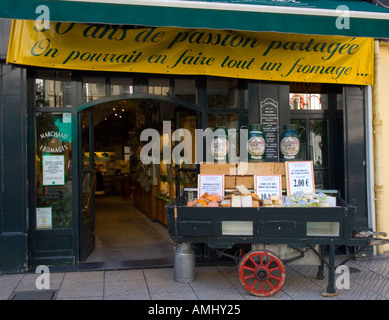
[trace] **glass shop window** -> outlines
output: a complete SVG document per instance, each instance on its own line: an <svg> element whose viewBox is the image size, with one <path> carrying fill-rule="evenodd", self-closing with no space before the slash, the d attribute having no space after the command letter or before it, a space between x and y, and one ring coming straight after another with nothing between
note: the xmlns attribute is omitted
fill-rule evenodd
<svg viewBox="0 0 389 320"><path fill-rule="evenodd" d="M124 77L122 78L118 77L114 77L116 78L111 78L110 83L110 92L111 96L123 94L133 94L134 92L133 79Z"/></svg>
<svg viewBox="0 0 389 320"><path fill-rule="evenodd" d="M175 79L175 87L174 89L175 93L175 97L195 104L196 102L196 81L193 79Z"/></svg>
<svg viewBox="0 0 389 320"><path fill-rule="evenodd" d="M84 103L100 99L101 98L106 97L106 82L105 78L99 77L84 77L83 80L83 89L82 102Z"/></svg>
<svg viewBox="0 0 389 320"><path fill-rule="evenodd" d="M313 161L315 181L316 188L321 189L325 189L329 187L329 152L328 145L329 147L328 119L295 119L290 122L296 125L297 129L300 134L300 150L298 156L298 160L304 161L309 160Z"/></svg>
<svg viewBox="0 0 389 320"><path fill-rule="evenodd" d="M239 155L239 115L231 113L227 114L220 114L208 113L208 127L214 130L218 128L226 129L226 134L228 134L228 138L230 142L231 154L235 155ZM231 158L230 161L234 161ZM236 129L232 130L229 129Z"/></svg>
<svg viewBox="0 0 389 320"><path fill-rule="evenodd" d="M208 127L213 128L219 127L223 127L229 129L233 129L234 127L237 131L239 128L239 118L238 114L208 114Z"/></svg>
<svg viewBox="0 0 389 320"><path fill-rule="evenodd" d="M341 93L337 93L336 96L336 100L337 102L336 107L337 105L337 110L343 110L343 95Z"/></svg>
<svg viewBox="0 0 389 320"><path fill-rule="evenodd" d="M72 228L72 178L71 174L72 164L71 113L36 113L35 119L36 123L36 146L35 150L36 180L35 184L36 196L36 229L45 230L57 228Z"/></svg>
<svg viewBox="0 0 389 320"><path fill-rule="evenodd" d="M71 72L37 71L35 78L35 107L71 107Z"/></svg>
<svg viewBox="0 0 389 320"><path fill-rule="evenodd" d="M239 108L239 93L238 82L236 79L214 78L207 78L207 100L209 108L234 109Z"/></svg>
<svg viewBox="0 0 389 320"><path fill-rule="evenodd" d="M148 80L148 93L158 95L169 96L171 95L170 80L171 79L165 78L151 78L149 79Z"/></svg>
<svg viewBox="0 0 389 320"><path fill-rule="evenodd" d="M327 95L318 93L313 94L309 93L291 93L289 97L290 105L290 109L293 110L323 110L328 109L327 104L328 106L327 99Z"/></svg>

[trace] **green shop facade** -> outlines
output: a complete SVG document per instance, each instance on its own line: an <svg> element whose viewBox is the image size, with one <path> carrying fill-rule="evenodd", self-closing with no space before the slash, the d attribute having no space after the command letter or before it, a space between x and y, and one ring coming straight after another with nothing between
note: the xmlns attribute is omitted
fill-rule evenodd
<svg viewBox="0 0 389 320"><path fill-rule="evenodd" d="M374 224L374 212L372 194L372 144L371 85L330 82L317 75L306 81L299 79L281 81L270 77L258 79L244 77L191 72L171 72L95 70L92 62L86 67L64 68L57 65L45 67L26 63L9 63L9 51L12 20L7 17L0 20L0 101L1 105L0 124L0 174L1 184L0 207L0 272L7 273L23 272L39 265L76 266L83 263L95 247L92 181L95 173L95 166L93 156L96 137L95 124L99 120L99 106L104 105L135 105L136 109L128 120L134 128L152 119L157 129L161 129L164 121L170 121L178 129L184 120L189 118L196 129L220 126L236 129L265 121L265 115L262 111L263 106L270 103L276 115L272 124L278 128L291 123L302 126L300 160L313 160L316 188L338 191L347 202L357 207L356 227L362 229L371 228ZM127 22L127 30L152 30L145 27L134 26ZM267 161L280 161L277 154ZM267 69L277 69L278 65L272 64Z"/></svg>

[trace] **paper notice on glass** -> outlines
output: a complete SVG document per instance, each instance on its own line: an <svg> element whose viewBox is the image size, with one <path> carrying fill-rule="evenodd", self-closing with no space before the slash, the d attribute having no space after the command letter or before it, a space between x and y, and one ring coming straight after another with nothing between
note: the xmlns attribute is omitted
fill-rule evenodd
<svg viewBox="0 0 389 320"><path fill-rule="evenodd" d="M62 155L56 155L54 156L50 155L42 156L43 185L65 185L65 157Z"/></svg>
<svg viewBox="0 0 389 320"><path fill-rule="evenodd" d="M39 229L52 229L52 208L50 207L43 207L41 208L36 208L36 228Z"/></svg>
<svg viewBox="0 0 389 320"><path fill-rule="evenodd" d="M204 193L206 193L210 194L215 193L222 197L224 197L224 175L207 175L199 174L198 177L198 195L199 199Z"/></svg>

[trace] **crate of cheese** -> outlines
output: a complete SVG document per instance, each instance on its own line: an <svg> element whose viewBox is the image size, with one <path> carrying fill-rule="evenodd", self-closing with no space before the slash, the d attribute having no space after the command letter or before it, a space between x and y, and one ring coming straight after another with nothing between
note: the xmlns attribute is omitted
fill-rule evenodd
<svg viewBox="0 0 389 320"><path fill-rule="evenodd" d="M187 205L191 207L283 207L283 200L278 198L277 196L273 196L269 199L264 200L259 198L256 194L251 192L243 185L238 185L233 192L223 197L215 193L209 194L205 193L198 198L188 202Z"/></svg>

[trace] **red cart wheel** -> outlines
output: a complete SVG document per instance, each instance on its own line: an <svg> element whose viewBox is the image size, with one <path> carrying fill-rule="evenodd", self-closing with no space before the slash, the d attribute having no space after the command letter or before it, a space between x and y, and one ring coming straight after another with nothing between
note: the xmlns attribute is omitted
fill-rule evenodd
<svg viewBox="0 0 389 320"><path fill-rule="evenodd" d="M280 259L274 254L265 250L259 250L255 251L252 251L246 254L239 263L239 279L244 288L253 295L264 297L270 296L278 292L281 288L285 280L285 269Z"/></svg>

